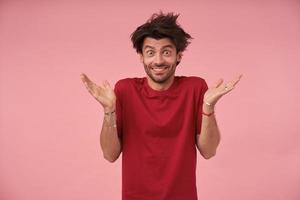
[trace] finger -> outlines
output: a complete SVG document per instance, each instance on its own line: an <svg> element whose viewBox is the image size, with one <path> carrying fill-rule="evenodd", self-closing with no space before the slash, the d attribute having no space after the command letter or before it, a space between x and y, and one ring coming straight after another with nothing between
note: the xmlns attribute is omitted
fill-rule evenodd
<svg viewBox="0 0 300 200"><path fill-rule="evenodd" d="M98 97L101 96L103 89L100 85L98 88L98 86L94 84L95 85L87 86L87 88L89 93L97 100L98 100Z"/></svg>
<svg viewBox="0 0 300 200"><path fill-rule="evenodd" d="M81 79L83 83L87 82L85 81L86 77L85 79L86 75L82 73L80 76Z"/></svg>
<svg viewBox="0 0 300 200"><path fill-rule="evenodd" d="M95 88L100 87L98 85L88 78L88 76L84 75L83 78L84 83L86 83L86 85L92 89Z"/></svg>
<svg viewBox="0 0 300 200"><path fill-rule="evenodd" d="M220 89L220 93L222 96L228 93L234 89L234 87L230 87L226 86L221 90Z"/></svg>
<svg viewBox="0 0 300 200"><path fill-rule="evenodd" d="M93 89L86 84L85 85L88 91L91 95L95 97L95 93Z"/></svg>
<svg viewBox="0 0 300 200"><path fill-rule="evenodd" d="M83 81L88 88L93 90L97 90L95 89L99 88L103 89L103 87L99 85L98 85L92 81L85 75L83 77L84 80Z"/></svg>
<svg viewBox="0 0 300 200"><path fill-rule="evenodd" d="M90 87L88 85L88 81L87 81L85 76L83 75L82 74L81 79L82 81L87 88Z"/></svg>
<svg viewBox="0 0 300 200"><path fill-rule="evenodd" d="M94 82L92 81L91 81L87 75L84 75L83 78L84 81L88 83Z"/></svg>
<svg viewBox="0 0 300 200"><path fill-rule="evenodd" d="M234 87L238 82L239 82L242 76L243 75L240 75L237 77L232 81L234 83L232 83Z"/></svg>
<svg viewBox="0 0 300 200"><path fill-rule="evenodd" d="M111 85L110 84L106 79L105 82L107 88L111 88Z"/></svg>
<svg viewBox="0 0 300 200"><path fill-rule="evenodd" d="M86 80L87 77L83 77L84 80L83 81L84 84L87 89L91 95L95 96L97 91L97 90L101 90L102 88L97 86L96 84L89 80Z"/></svg>
<svg viewBox="0 0 300 200"><path fill-rule="evenodd" d="M91 86L91 82L92 82L85 74L81 74L81 79L86 86L89 87Z"/></svg>
<svg viewBox="0 0 300 200"><path fill-rule="evenodd" d="M82 80L89 80L89 79L86 74L83 73L82 72L80 76Z"/></svg>
<svg viewBox="0 0 300 200"><path fill-rule="evenodd" d="M221 93L222 95L226 94L235 88L235 85L240 81L241 75L239 76L235 79L231 81L223 86L222 84L222 87Z"/></svg>
<svg viewBox="0 0 300 200"><path fill-rule="evenodd" d="M84 72L83 74L82 72L80 75L81 80L83 80L85 76Z"/></svg>
<svg viewBox="0 0 300 200"><path fill-rule="evenodd" d="M223 79L220 79L214 83L213 86L213 87L217 88L218 87L223 83Z"/></svg>
<svg viewBox="0 0 300 200"><path fill-rule="evenodd" d="M239 75L239 76L232 80L232 85L234 86L241 80L242 76L243 75Z"/></svg>
<svg viewBox="0 0 300 200"><path fill-rule="evenodd" d="M226 86L229 88L234 88L235 86L240 80L242 76L243 75L240 75L238 76L234 79L227 83Z"/></svg>
<svg viewBox="0 0 300 200"><path fill-rule="evenodd" d="M103 85L106 89L108 86L108 81L106 80L103 81Z"/></svg>

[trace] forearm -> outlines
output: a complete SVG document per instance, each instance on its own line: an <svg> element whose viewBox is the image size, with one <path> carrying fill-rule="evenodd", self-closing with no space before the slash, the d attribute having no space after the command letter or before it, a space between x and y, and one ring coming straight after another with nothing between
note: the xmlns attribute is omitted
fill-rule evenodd
<svg viewBox="0 0 300 200"><path fill-rule="evenodd" d="M104 115L104 118L101 132L100 137L100 143L103 153L104 158L110 162L114 162L119 156L121 152L121 142L118 136L116 125L116 117L115 112L113 113L108 115Z"/></svg>
<svg viewBox="0 0 300 200"><path fill-rule="evenodd" d="M198 145L197 146L200 152L205 158L209 158L215 155L216 153L217 148L220 142L220 134L216 119L214 114L209 116L203 115L202 120L201 132L199 137L197 137L198 142L197 140ZM203 112L206 113L212 113L214 110L214 108L206 105L203 105Z"/></svg>

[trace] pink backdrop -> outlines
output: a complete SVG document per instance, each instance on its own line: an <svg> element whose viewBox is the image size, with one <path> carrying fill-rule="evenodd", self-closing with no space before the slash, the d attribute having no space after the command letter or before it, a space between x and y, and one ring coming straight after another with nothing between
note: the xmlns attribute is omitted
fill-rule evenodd
<svg viewBox="0 0 300 200"><path fill-rule="evenodd" d="M93 80L99 83L107 78L113 84L119 79L127 77L144 76L144 71L130 42L129 36L136 27L144 22L152 13L160 10L181 13L179 23L195 38L184 54L183 60L178 69L177 75L196 75L205 78L210 85L221 76L227 81L242 72L244 76L236 89L229 95L220 100L216 109L217 119L221 130L222 138L216 157L205 161L198 152L197 179L199 199L212 200L300 200L300 131L297 125L300 119L299 98L300 30L300 1L283 0L279 1L264 0L260 1L231 0L215 1L169 1L110 1L32 1L0 0L0 200L66 200L121 199L121 158L112 164L103 159L99 143L99 137L103 116L102 108L86 90L79 77L80 73L84 72Z"/></svg>

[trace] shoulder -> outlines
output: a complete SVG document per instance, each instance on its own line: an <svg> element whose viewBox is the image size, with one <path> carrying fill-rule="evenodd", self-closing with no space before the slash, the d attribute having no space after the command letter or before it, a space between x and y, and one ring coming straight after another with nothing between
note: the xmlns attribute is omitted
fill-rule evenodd
<svg viewBox="0 0 300 200"><path fill-rule="evenodd" d="M116 82L115 87L116 88L126 87L126 85L128 85L130 81L130 78L123 78L125 79L121 79Z"/></svg>
<svg viewBox="0 0 300 200"><path fill-rule="evenodd" d="M125 79L121 79L117 81L115 85L115 89L120 90L124 90L128 89L133 86L142 85L144 81L144 78L123 78Z"/></svg>
<svg viewBox="0 0 300 200"><path fill-rule="evenodd" d="M189 86L194 88L194 87L198 88L202 88L207 86L205 79L201 77L195 76L180 76L178 77L180 81L180 82L186 86Z"/></svg>

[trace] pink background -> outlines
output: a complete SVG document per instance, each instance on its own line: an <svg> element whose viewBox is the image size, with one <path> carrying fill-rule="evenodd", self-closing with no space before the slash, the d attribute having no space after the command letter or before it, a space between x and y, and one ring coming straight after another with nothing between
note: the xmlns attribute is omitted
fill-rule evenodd
<svg viewBox="0 0 300 200"><path fill-rule="evenodd" d="M210 1L136 1L49 1L32 1L0 0L0 200L66 200L121 199L121 158L112 164L104 160L99 143L99 137L103 114L102 108L86 90L79 77L82 71L98 84L107 78L113 85L119 78L144 76L144 71L130 42L129 36L135 28L145 22L152 13L160 10L180 12L179 23L195 38L189 46L177 71L177 75L194 75L204 77L209 85L221 77L228 81L239 73L245 74L237 88L218 103L216 110L218 123L221 130L222 138L216 157L205 161L198 152L197 180L199 200L300 200L300 131L298 125L300 117L299 100L300 28L300 1L292 0L273 1L269 0L255 1L236 0Z"/></svg>

